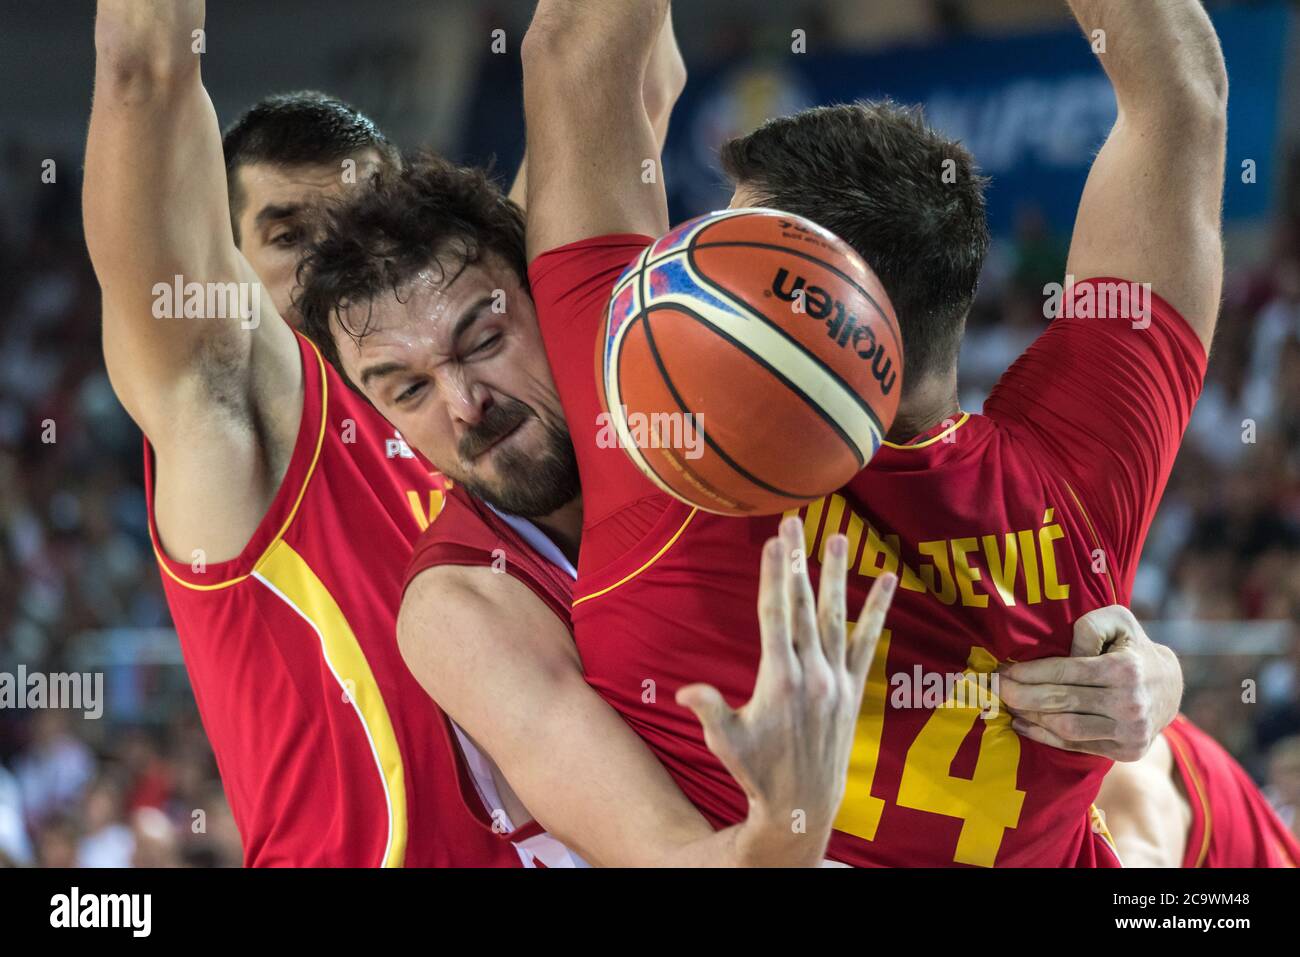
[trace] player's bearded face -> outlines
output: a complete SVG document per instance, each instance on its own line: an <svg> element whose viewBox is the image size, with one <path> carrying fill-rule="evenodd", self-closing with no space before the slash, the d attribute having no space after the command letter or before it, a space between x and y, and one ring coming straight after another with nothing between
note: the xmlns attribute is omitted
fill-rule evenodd
<svg viewBox="0 0 1300 957"><path fill-rule="evenodd" d="M543 518L575 500L580 490L576 458L545 353L532 302L514 271L490 254L481 261L420 277L397 295L385 295L359 308L356 322L349 316L349 327L367 329L359 341L340 331L334 336L344 371L406 440L447 476L502 511L528 518Z"/></svg>
<svg viewBox="0 0 1300 957"><path fill-rule="evenodd" d="M536 410L516 399L505 398L492 406L479 424L464 434L458 444L459 461L456 469L444 468L449 477L462 483L470 492L505 512L527 518L539 518L551 514L574 499L579 492L577 463L567 426L555 410ZM503 440L530 429L534 436L517 444ZM474 465L489 455L492 460L480 470Z"/></svg>

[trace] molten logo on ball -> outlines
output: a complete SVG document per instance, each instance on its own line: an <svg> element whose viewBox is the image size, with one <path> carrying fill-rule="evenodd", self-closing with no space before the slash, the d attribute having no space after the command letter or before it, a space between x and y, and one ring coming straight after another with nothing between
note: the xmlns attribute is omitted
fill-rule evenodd
<svg viewBox="0 0 1300 957"><path fill-rule="evenodd" d="M659 488L692 506L725 515L771 515L796 508L841 488L871 459L892 424L903 383L903 347L892 307L875 274L848 245L814 223L772 210L725 210L683 224L644 250L614 286L599 362L600 387L612 430L631 459ZM688 459L649 432L631 426L666 415L708 419L709 427L698 454Z"/></svg>
<svg viewBox="0 0 1300 957"><path fill-rule="evenodd" d="M827 322L827 335L841 347L847 347L850 341L857 355L864 360L872 361L872 371L884 394L890 394L897 376L892 370L892 360L886 356L885 345L877 343L874 332L870 326L859 324L858 316L846 312L845 304L820 286L807 284L805 277L796 275L788 290L783 288L789 280L789 271L783 267L778 270L771 284L771 291L776 297L794 305L796 312L801 312L818 321L825 321L834 313L834 318Z"/></svg>

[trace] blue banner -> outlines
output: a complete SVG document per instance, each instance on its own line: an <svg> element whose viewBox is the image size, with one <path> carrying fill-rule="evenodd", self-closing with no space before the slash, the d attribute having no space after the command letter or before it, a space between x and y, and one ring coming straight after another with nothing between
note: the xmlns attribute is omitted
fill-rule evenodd
<svg viewBox="0 0 1300 957"><path fill-rule="evenodd" d="M693 75L674 117L664 164L674 222L727 204L730 192L717 166L717 149L727 138L747 132L766 119L810 106L889 96L903 103L924 103L930 123L967 144L992 182L989 195L990 222L995 232L1006 233L1025 207L1038 207L1057 231L1069 232L1090 163L1117 115L1113 92L1087 40L1074 27L1048 33L988 38L964 38L936 45L869 54L786 55L734 63ZM1229 138L1225 216L1232 221L1250 220L1268 214L1273 204L1278 118L1290 10L1282 3L1216 11L1213 17L1224 48L1230 79ZM1243 182L1246 162L1254 162L1254 182Z"/></svg>

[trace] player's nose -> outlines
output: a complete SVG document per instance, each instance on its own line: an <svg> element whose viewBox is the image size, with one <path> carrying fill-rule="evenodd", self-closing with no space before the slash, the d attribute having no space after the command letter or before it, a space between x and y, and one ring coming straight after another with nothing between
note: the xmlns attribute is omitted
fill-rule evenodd
<svg viewBox="0 0 1300 957"><path fill-rule="evenodd" d="M473 428L480 423L493 404L491 390L481 383L460 373L453 373L447 376L443 391L448 407L448 413L459 429Z"/></svg>

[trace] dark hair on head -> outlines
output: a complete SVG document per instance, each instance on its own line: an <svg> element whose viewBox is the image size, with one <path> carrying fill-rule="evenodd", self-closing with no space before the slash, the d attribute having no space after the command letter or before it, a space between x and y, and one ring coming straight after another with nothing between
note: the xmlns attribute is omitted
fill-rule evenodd
<svg viewBox="0 0 1300 957"><path fill-rule="evenodd" d="M526 287L527 271L523 211L506 197L484 169L458 166L430 152L416 153L402 169L381 169L367 187L324 207L321 234L309 248L298 268L299 287L295 302L303 321L301 329L321 350L325 358L342 371L330 326L335 323L358 342L369 332L369 313L360 327L340 321L340 313L354 305L367 304L383 293L401 294L401 288L423 270L433 267L441 273L441 282L452 281L466 267L491 252L506 261Z"/></svg>
<svg viewBox="0 0 1300 957"><path fill-rule="evenodd" d="M256 103L231 124L222 135L232 223L236 244L241 240L238 224L244 199L239 187L238 170L244 164L263 162L281 166L318 165L338 161L368 148L378 151L383 167L400 167L400 153L371 119L343 101L318 91L301 91L269 96Z"/></svg>
<svg viewBox="0 0 1300 957"><path fill-rule="evenodd" d="M767 122L748 135L728 141L721 150L722 168L734 183L756 190L760 204L803 216L832 231L858 251L880 279L893 304L904 337L905 391L931 373L944 373L956 364L966 315L972 306L989 241L984 195L987 180L979 174L971 154L958 142L944 137L926 124L920 107L905 107L886 100L815 108Z"/></svg>

